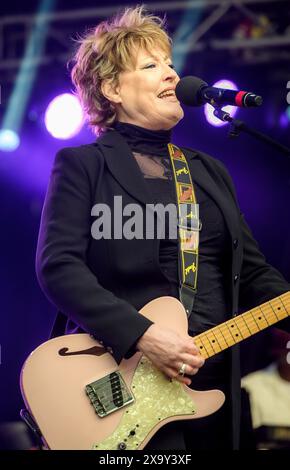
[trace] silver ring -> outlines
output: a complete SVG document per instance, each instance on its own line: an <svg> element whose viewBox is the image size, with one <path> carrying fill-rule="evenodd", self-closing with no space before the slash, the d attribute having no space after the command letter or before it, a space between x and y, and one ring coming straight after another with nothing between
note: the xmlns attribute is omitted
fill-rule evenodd
<svg viewBox="0 0 290 470"><path fill-rule="evenodd" d="M178 375L183 376L184 376L186 367L186 364L184 363L183 362L179 370Z"/></svg>

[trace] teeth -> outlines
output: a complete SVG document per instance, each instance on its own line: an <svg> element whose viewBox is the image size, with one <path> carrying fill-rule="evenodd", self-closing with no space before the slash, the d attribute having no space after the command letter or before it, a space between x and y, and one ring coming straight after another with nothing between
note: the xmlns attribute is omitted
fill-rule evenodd
<svg viewBox="0 0 290 470"><path fill-rule="evenodd" d="M170 91L166 92L163 92L158 95L159 98L161 98L169 96L174 96L174 93Z"/></svg>

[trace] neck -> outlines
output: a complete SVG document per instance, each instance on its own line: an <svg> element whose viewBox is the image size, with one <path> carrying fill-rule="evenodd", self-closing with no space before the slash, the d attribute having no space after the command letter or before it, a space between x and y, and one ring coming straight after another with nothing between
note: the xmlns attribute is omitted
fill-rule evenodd
<svg viewBox="0 0 290 470"><path fill-rule="evenodd" d="M161 130L152 130L141 127L134 124L122 122L116 122L114 125L115 130L118 132L124 137L132 151L138 152L142 154L148 154L164 156L168 156L168 150L167 146L171 139L171 131Z"/></svg>
<svg viewBox="0 0 290 470"><path fill-rule="evenodd" d="M240 342L270 326L286 318L290 315L290 291L281 295L252 309L194 337L194 343L199 349L201 355L206 359Z"/></svg>

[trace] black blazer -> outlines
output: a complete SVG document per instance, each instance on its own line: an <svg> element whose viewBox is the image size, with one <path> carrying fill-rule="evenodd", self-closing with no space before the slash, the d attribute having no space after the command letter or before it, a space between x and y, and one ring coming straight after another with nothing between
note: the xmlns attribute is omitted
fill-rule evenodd
<svg viewBox="0 0 290 470"><path fill-rule="evenodd" d="M40 285L47 297L69 320L66 331L78 331L77 326L98 338L109 348L118 363L128 353L136 341L146 330L151 322L137 312L140 308L154 298L165 295L171 295L168 281L161 271L158 258L159 250L159 240L131 239L107 239L95 240L91 235L91 227L95 218L91 216L92 206L97 203L105 203L113 209L114 195L123 196L123 205L138 202L142 205L155 202L148 191L138 166L127 143L117 131L110 130L92 144L62 149L56 156L43 208L36 257L36 270ZM228 291L231 307L229 317L290 290L290 286L279 272L267 263L240 211L233 183L224 165L219 161L201 152L183 148L189 167L192 171L192 179L208 192L219 206L224 216L231 238L232 255ZM232 396L234 403L233 425L236 430L234 441L238 441L239 397L239 373L238 346L232 347ZM284 327L289 330L289 322L284 322Z"/></svg>

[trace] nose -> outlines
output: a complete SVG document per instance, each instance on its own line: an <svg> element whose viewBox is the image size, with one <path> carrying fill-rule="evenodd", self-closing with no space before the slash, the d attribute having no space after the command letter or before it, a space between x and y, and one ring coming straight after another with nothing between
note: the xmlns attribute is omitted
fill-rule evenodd
<svg viewBox="0 0 290 470"><path fill-rule="evenodd" d="M173 68L168 65L165 64L164 67L163 80L168 81L173 81L177 79L178 77L177 73Z"/></svg>

